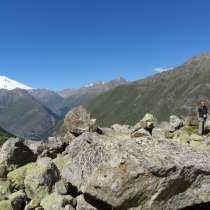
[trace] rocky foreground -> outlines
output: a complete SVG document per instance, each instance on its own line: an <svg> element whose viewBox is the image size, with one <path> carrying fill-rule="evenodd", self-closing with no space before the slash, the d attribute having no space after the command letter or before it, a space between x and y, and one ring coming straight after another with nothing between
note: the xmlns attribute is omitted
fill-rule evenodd
<svg viewBox="0 0 210 210"><path fill-rule="evenodd" d="M47 142L40 142L11 138L2 146L0 156L0 210L114 210L170 210L193 209L210 209L210 139L209 135L201 136L196 134L197 124L190 118L184 120L172 115L169 123L164 123L158 128L154 128L151 135L144 125L154 121L153 116L148 114L134 127L114 124L111 128L98 128L96 122L81 106L68 113L64 121L66 132L64 137L50 137Z"/></svg>

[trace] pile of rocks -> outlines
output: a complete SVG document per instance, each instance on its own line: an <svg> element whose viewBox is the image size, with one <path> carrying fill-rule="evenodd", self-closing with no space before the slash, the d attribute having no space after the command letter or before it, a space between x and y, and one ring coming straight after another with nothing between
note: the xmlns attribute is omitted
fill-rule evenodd
<svg viewBox="0 0 210 210"><path fill-rule="evenodd" d="M210 200L210 157L208 153L195 150L190 146L181 144L175 140L175 134L184 128L184 124L176 125L172 119L175 129L171 130L170 122L163 128L154 128L152 134L148 130L154 122L154 117L148 114L137 125L133 126L115 124L110 128L97 128L96 121L92 119L84 108L80 107L74 109L66 116L65 125L67 133L65 138L53 137L46 142L23 141L17 138L11 138L2 146L0 158L0 209L5 210L111 210L173 210L190 209L203 203L203 209L208 209ZM166 136L167 131L174 136L170 138Z"/></svg>

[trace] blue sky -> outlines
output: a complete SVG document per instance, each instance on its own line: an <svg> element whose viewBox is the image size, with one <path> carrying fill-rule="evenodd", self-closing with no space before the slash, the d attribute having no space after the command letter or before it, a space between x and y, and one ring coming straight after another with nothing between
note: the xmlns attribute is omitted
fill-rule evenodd
<svg viewBox="0 0 210 210"><path fill-rule="evenodd" d="M0 0L0 75L4 75L12 78L37 88L45 88L57 90L67 87L78 87L91 82L101 80L109 80L117 77L122 76L130 80L136 80L154 74L154 68L169 68L179 65L192 56L203 52L210 51L210 0Z"/></svg>

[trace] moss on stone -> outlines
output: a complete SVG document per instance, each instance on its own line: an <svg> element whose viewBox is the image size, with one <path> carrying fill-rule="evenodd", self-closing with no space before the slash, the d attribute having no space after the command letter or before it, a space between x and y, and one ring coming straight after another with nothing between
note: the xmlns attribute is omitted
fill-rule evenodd
<svg viewBox="0 0 210 210"><path fill-rule="evenodd" d="M31 170L33 167L34 169L35 163L30 163L17 169L9 173L8 174L7 176L10 181L11 179L12 185L13 187L17 189L23 189L25 188L24 184L24 180L26 175L27 170Z"/></svg>

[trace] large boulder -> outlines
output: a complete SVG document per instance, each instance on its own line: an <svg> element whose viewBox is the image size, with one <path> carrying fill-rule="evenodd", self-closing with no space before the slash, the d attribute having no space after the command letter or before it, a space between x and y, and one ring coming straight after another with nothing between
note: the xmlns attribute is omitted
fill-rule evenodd
<svg viewBox="0 0 210 210"><path fill-rule="evenodd" d="M64 125L67 131L68 131L76 135L76 136L88 131L95 131L96 129L96 121L95 119L91 119L91 117L90 115L84 107L80 106L73 109L68 113L67 114L64 120Z"/></svg>
<svg viewBox="0 0 210 210"><path fill-rule="evenodd" d="M18 138L11 138L6 142L4 143L1 149L0 156L0 168L4 168L4 170L9 171L24 165L31 162L35 161L37 157L29 147L24 144L24 141ZM3 175L6 173L2 174Z"/></svg>
<svg viewBox="0 0 210 210"><path fill-rule="evenodd" d="M13 187L16 189L20 190L25 188L24 182L26 175L28 169L29 171L35 167L36 165L36 163L30 163L26 165L18 168L8 173L7 177L11 182Z"/></svg>
<svg viewBox="0 0 210 210"><path fill-rule="evenodd" d="M54 164L50 158L40 158L42 159L38 159L34 167L30 168L30 170L27 169L24 181L25 191L26 193L28 198L32 199L38 203L40 202L42 198L46 196L48 193L52 192L53 187L56 182L59 181L60 177L59 171L55 164Z"/></svg>
<svg viewBox="0 0 210 210"><path fill-rule="evenodd" d="M152 139L152 137L130 138L126 137L120 140L115 137L108 137L92 133L84 133L73 141L66 151L70 160L64 166L62 172L62 178L71 184L84 194L88 203L97 204L96 209L100 209L100 206L106 205L108 209L114 208L121 209L131 209L135 207L139 210L176 210L202 203L206 203L210 201L210 155L207 153L201 153L189 147L170 140L162 139ZM78 210L83 209L82 207L77 207Z"/></svg>

